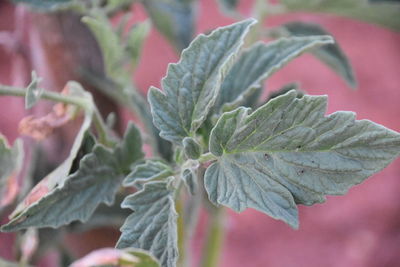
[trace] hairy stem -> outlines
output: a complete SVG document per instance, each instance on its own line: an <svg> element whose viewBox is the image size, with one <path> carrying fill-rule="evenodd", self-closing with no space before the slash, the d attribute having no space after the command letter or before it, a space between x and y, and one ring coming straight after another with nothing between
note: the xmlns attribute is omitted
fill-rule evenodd
<svg viewBox="0 0 400 267"><path fill-rule="evenodd" d="M223 225L224 212L223 208L213 208L209 213L209 222L208 231L205 243L204 249L204 253L202 258L201 267L218 267L219 259L222 247L223 247L224 234Z"/></svg>

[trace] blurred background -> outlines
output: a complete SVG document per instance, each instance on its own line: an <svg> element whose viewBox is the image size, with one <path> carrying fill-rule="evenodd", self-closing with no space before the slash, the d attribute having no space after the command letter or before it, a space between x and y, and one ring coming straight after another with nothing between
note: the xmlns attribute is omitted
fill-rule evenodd
<svg viewBox="0 0 400 267"><path fill-rule="evenodd" d="M308 207L300 206L300 229L296 230L259 212L248 210L240 214L229 212L225 222L226 238L220 263L222 267L240 267L244 266L261 267L273 266L286 267L296 266L319 267L389 267L400 266L400 158L381 172L360 185L352 188L346 196L329 197L326 203ZM303 11L269 17L265 23L271 27L295 20L319 24L334 36L351 62L358 82L358 89L352 89L338 76L325 65L310 55L303 55L270 78L261 97L266 98L269 92L276 90L290 82L298 82L308 94L327 94L329 98L328 112L347 110L357 112L357 119L368 119L400 132L400 31L350 18L328 14L313 14ZM96 100L103 114L113 111L119 114L121 128L130 119L135 119L131 113L121 109L110 99L93 88L76 73L78 66L84 65L99 72L103 71L98 47L86 28L69 11L53 14L37 12L26 6L1 0L0 5L0 85L27 86L33 69L43 78L42 86L47 90L61 91L68 80L78 80L95 93ZM168 63L177 61L179 57L175 49L158 30L153 27L145 41L140 61L132 76L137 87L144 93L151 85L159 87L161 78L165 75ZM34 110L24 110L24 99L12 97L0 97L0 131L12 144L19 135L18 122L29 114L43 115L50 110L51 104L39 104ZM81 233L72 233L63 239L70 254L77 258L96 248L114 246L119 234L118 230L100 228ZM221 12L215 0L199 0L196 8L195 33L207 32L217 27L233 23L234 19ZM44 174L65 158L75 130L71 127L64 127L43 144L47 169L41 170ZM0 257L11 260L16 258L16 234L0 233ZM207 215L202 212L199 226L193 238L192 249L194 259L199 259ZM49 248L43 257L37 260L37 266L56 266L61 257L54 248ZM133 12L131 24L148 18L142 4L136 3L129 7ZM244 16L250 16L254 1L241 1L239 9ZM118 21L120 14L116 14L114 20ZM28 139L27 143L33 145L33 141ZM3 215L2 223L7 221Z"/></svg>

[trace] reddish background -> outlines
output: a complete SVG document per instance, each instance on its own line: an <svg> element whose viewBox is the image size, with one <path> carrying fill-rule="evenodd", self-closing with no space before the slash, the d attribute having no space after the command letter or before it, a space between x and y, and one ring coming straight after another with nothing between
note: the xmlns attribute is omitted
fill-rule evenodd
<svg viewBox="0 0 400 267"><path fill-rule="evenodd" d="M227 237L221 260L221 267L307 266L384 267L400 266L400 160L397 160L380 173L372 177L362 184L350 190L346 196L329 197L326 203L309 207L300 207L300 229L295 231L283 223L251 210L239 214L229 213L226 223ZM358 119L369 119L400 132L400 34L372 25L348 19L324 15L293 14L270 19L268 25L278 25L283 22L298 20L319 23L334 35L348 56L354 68L360 87L356 92L348 88L344 82L324 65L309 55L297 59L271 78L268 84L268 89L274 90L286 83L299 80L303 88L310 94L329 94L329 113L338 110L351 110L356 112ZM160 80L165 74L168 63L178 61L172 47L153 29L150 36L146 41L140 66L134 76L137 84L144 92L151 85L159 86ZM12 141L17 137L17 124L24 114L23 103L20 99L1 97L0 102L0 131ZM214 0L201 0L198 13L198 33L234 22L220 14ZM16 59L11 57L8 52L0 48L0 83L7 84L12 83L11 71ZM13 28L13 8L0 4L0 30L8 30ZM11 235L0 234L0 256L9 258L11 253L10 244ZM204 231L201 227L194 236L193 249L195 258L199 256ZM145 19L144 11L139 7L135 7L136 20ZM250 0L243 7L243 11L248 13ZM103 241L98 241L98 247L109 243ZM202 224L206 220L205 215L201 217Z"/></svg>

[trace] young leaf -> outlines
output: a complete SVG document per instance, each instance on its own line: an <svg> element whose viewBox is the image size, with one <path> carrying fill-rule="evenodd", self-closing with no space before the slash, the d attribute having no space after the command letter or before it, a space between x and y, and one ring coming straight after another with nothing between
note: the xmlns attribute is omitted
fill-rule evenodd
<svg viewBox="0 0 400 267"><path fill-rule="evenodd" d="M96 145L91 153L82 158L79 169L74 173L68 176L63 184L59 185L48 193L41 197L37 201L24 206L19 212L14 214L10 222L1 228L2 231L14 231L31 227L51 227L56 228L74 221L78 220L83 222L87 221L99 204L104 203L111 205L122 180L126 173L123 171L134 162L119 161L121 155L132 154L128 159L132 161L140 159L144 154L136 148L141 146L141 140L138 131L131 125L124 137L134 140L124 140L113 152L101 145Z"/></svg>
<svg viewBox="0 0 400 267"><path fill-rule="evenodd" d="M152 256L143 250L137 249L126 249L122 250L111 248L104 248L93 251L84 257L72 263L71 267L81 267L104 266L118 266L141 267L156 267L160 266L157 260Z"/></svg>
<svg viewBox="0 0 400 267"><path fill-rule="evenodd" d="M179 52L189 45L192 39L195 27L195 9L193 0L144 0L143 4L149 16L156 27L172 44Z"/></svg>
<svg viewBox="0 0 400 267"><path fill-rule="evenodd" d="M351 66L347 57L337 42L325 45L318 49L311 51L315 56L330 67L346 81L353 88L357 87L357 82L354 75L353 70ZM290 35L297 36L308 36L329 35L329 33L320 26L316 24L311 23L297 22L293 22L282 25L288 31Z"/></svg>
<svg viewBox="0 0 400 267"><path fill-rule="evenodd" d="M136 68L139 62L140 56L142 49L143 43L150 31L151 27L151 23L147 19L147 21L140 23L136 24L130 31L127 37L126 51L130 57L131 61L132 68Z"/></svg>
<svg viewBox="0 0 400 267"><path fill-rule="evenodd" d="M123 182L123 186L133 186L141 188L140 182L146 182L152 180L161 179L166 178L173 175L173 171L171 167L166 163L160 160L146 160L146 162L141 164L136 165L132 172L128 174Z"/></svg>
<svg viewBox="0 0 400 267"><path fill-rule="evenodd" d="M247 20L228 26L220 28L214 31L209 35L199 35L183 53L179 62L175 64L170 64L168 68L167 75L162 81L164 92L154 87L150 88L148 96L155 126L160 130L160 136L178 145L181 145L182 139L193 134L201 125L215 101L219 90L223 72L227 64L243 43L243 39L250 27L256 21L252 20Z"/></svg>
<svg viewBox="0 0 400 267"><path fill-rule="evenodd" d="M109 21L105 18L99 16L95 18L86 16L82 18L82 21L88 26L95 36L100 46L103 56L104 63L106 68L106 73L111 77L118 77L119 73L121 70L121 66L123 59L123 51L119 37L113 29Z"/></svg>
<svg viewBox="0 0 400 267"><path fill-rule="evenodd" d="M199 143L194 139L190 137L185 137L182 142L184 150L185 155L190 159L197 159L201 156L202 152L202 149Z"/></svg>
<svg viewBox="0 0 400 267"><path fill-rule="evenodd" d="M25 108L28 109L32 108L40 99L43 92L43 88L39 87L38 86L41 80L41 78L37 77L37 76L36 72L33 71L31 75L32 79L26 90L27 90L25 100Z"/></svg>
<svg viewBox="0 0 400 267"><path fill-rule="evenodd" d="M312 37L300 37L282 38L269 44L257 43L243 53L230 70L224 80L221 86L221 90L216 105L218 112L224 104L231 107L236 107L245 101L255 90L261 86L262 81L266 79L289 62L303 53L320 46L332 43L333 39L329 36L316 36Z"/></svg>
<svg viewBox="0 0 400 267"><path fill-rule="evenodd" d="M182 172L181 176L184 183L188 190L188 191L191 195L195 195L198 186L197 183L196 177L195 170L191 169L186 169Z"/></svg>
<svg viewBox="0 0 400 267"><path fill-rule="evenodd" d="M381 170L400 154L400 134L367 120L356 121L354 112L337 112L325 117L327 98L323 96L305 96L297 99L297 92L292 91L270 101L252 113L248 109L241 107L231 112L223 114L212 131L210 139L210 152L219 158L205 172L205 186L212 203L225 205L239 212L249 207L259 210L277 219L283 220L293 227L298 227L297 210L296 204L310 205L324 201L327 194L336 195L343 194L352 186L360 183L373 174Z"/></svg>
<svg viewBox="0 0 400 267"><path fill-rule="evenodd" d="M116 248L129 248L127 247L140 248L149 251L158 259L163 267L175 267L178 256L177 241L177 215L173 198L173 194L174 190L169 189L171 180L166 181L161 181L146 183L142 190L127 197L121 205L124 208L129 208L135 211L129 216L121 229L122 234L117 244Z"/></svg>

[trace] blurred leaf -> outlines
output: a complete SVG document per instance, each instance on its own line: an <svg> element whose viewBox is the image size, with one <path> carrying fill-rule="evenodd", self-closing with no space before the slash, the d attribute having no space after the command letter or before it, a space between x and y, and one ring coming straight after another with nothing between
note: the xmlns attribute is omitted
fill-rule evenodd
<svg viewBox="0 0 400 267"><path fill-rule="evenodd" d="M400 0L368 0L369 2L374 3L382 3L389 2L400 3Z"/></svg>
<svg viewBox="0 0 400 267"><path fill-rule="evenodd" d="M144 0L143 3L148 14L155 26L172 44L179 52L188 46L192 40L195 29L195 0Z"/></svg>
<svg viewBox="0 0 400 267"><path fill-rule="evenodd" d="M315 56L327 65L343 78L348 84L350 86L354 88L358 86L354 75L353 70L345 54L337 42L334 43L325 45L320 48L313 51L312 52ZM292 22L282 25L288 31L290 35L297 36L310 36L327 35L331 35L320 26L316 24L311 23L297 22Z"/></svg>
<svg viewBox="0 0 400 267"><path fill-rule="evenodd" d="M131 125L127 130L123 141L112 151L101 145L96 145L91 153L82 158L79 168L76 172L66 177L65 181L50 191L44 192L32 203L24 203L23 209L20 208L18 213L14 213L10 222L6 225L2 227L2 231L14 231L31 227L51 227L56 228L76 220L84 222L88 220L100 203L112 204L114 200L116 191L117 191L123 178L127 174L123 172L134 162L127 162L137 160L143 157L143 152L137 147L141 147L141 140L140 135L137 129ZM129 154L129 157L124 157L124 161L120 161L121 157Z"/></svg>
<svg viewBox="0 0 400 267"><path fill-rule="evenodd" d="M38 86L41 80L41 78L37 77L37 76L36 72L33 71L31 75L31 82L28 86L26 90L27 90L25 100L25 108L28 109L32 108L40 99L43 92L43 88L39 87Z"/></svg>
<svg viewBox="0 0 400 267"><path fill-rule="evenodd" d="M5 207L11 204L15 199L20 191L20 187L18 183L17 176L21 170L23 158L23 148L21 140L16 140L11 148L4 136L0 134L0 212Z"/></svg>
<svg viewBox="0 0 400 267"><path fill-rule="evenodd" d="M134 186L140 189L142 188L140 182L146 182L152 180L157 180L166 178L170 176L174 173L172 168L165 162L160 160L146 160L145 163L139 164L136 165L131 173L127 175L123 183L124 186Z"/></svg>
<svg viewBox="0 0 400 267"><path fill-rule="evenodd" d="M250 114L250 109L241 107L231 112L224 113L212 131L210 139L210 152L217 157L217 161L207 168L204 179L205 187L210 199L214 204L227 206L238 212L251 207L286 222L294 228L298 228L298 213L296 204L310 205L325 202L325 195L343 195L353 186L360 183L392 162L400 153L400 134L367 120L355 121L355 113L340 111L326 116L327 96L305 96L298 98L297 92L292 91L284 95L276 97Z"/></svg>
<svg viewBox="0 0 400 267"><path fill-rule="evenodd" d="M74 262L70 267L82 267L105 266L112 266L119 267L117 266L132 267L156 267L160 266L157 260L155 259L149 254L146 251L138 249L127 249L121 250L113 248L104 248L93 251L84 257Z"/></svg>
<svg viewBox="0 0 400 267"><path fill-rule="evenodd" d="M222 11L228 14L235 14L238 6L239 4L239 0L217 0L220 7Z"/></svg>
<svg viewBox="0 0 400 267"><path fill-rule="evenodd" d="M199 35L182 54L179 63L168 65L167 76L162 81L163 92L155 87L151 87L148 94L148 99L150 103L154 124L160 131L160 136L180 146L183 138L190 136L198 129L206 118L217 97L223 73L233 58L233 55L238 51L249 28L256 21L252 20L247 20L228 26L219 28L208 35Z"/></svg>
<svg viewBox="0 0 400 267"><path fill-rule="evenodd" d="M122 204L122 208L129 208L134 211L126 220L121 229L122 234L116 246L118 248L139 248L150 251L160 262L162 267L175 267L178 256L177 241L177 214L175 210L175 205L173 197L174 190L170 189L171 178L167 181L150 182L145 184L142 190L127 197Z"/></svg>
<svg viewBox="0 0 400 267"><path fill-rule="evenodd" d="M379 4L373 4L366 0L338 0L332 1L310 0L280 0L288 9L288 11L297 12L305 11L303 12L328 13L343 16L365 21L371 23L377 24L381 26L386 27L395 31L400 31L400 5L392 1L382 2Z"/></svg>
<svg viewBox="0 0 400 267"><path fill-rule="evenodd" d="M17 3L29 4L30 5L35 8L46 9L54 9L66 7L74 1L72 0L12 0L12 2Z"/></svg>
<svg viewBox="0 0 400 267"><path fill-rule="evenodd" d="M107 74L110 77L114 78L118 78L121 73L123 60L124 56L121 41L116 32L114 31L110 22L106 17L98 16L96 18L87 16L82 18L82 20L91 30L95 36L97 41L99 44L102 52Z"/></svg>
<svg viewBox="0 0 400 267"><path fill-rule="evenodd" d="M20 263L7 261L1 258L0 259L0 266L3 267L21 267L21 264ZM29 267L29 265L25 265L22 267Z"/></svg>
<svg viewBox="0 0 400 267"><path fill-rule="evenodd" d="M326 44L334 42L330 36L311 36L309 37L301 37L283 38L268 44L261 43L257 43L245 51L235 63L226 76L222 84L219 96L215 107L219 113L221 109L225 104L224 110L231 110L241 105L246 102L249 96L253 95L254 91L262 86L262 82L295 58L299 56L303 53Z"/></svg>
<svg viewBox="0 0 400 267"><path fill-rule="evenodd" d="M144 41L148 35L150 31L151 27L151 25L150 21L144 21L146 22L139 23L133 26L128 35L127 40L126 49L127 53L130 57L131 61L131 65L133 69L135 69L139 62L142 49Z"/></svg>

